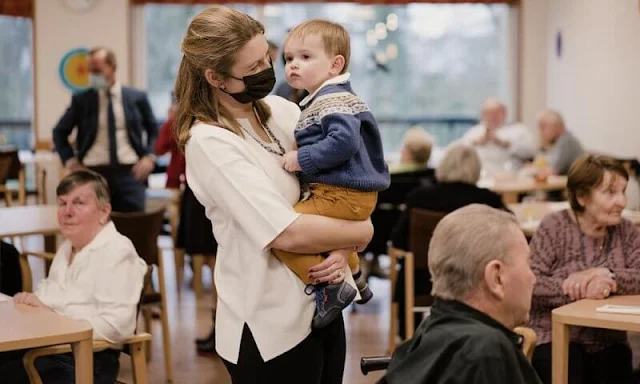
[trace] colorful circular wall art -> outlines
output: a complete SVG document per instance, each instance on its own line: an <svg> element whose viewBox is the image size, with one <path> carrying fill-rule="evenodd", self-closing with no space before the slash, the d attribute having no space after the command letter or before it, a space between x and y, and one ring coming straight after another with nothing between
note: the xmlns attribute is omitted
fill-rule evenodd
<svg viewBox="0 0 640 384"><path fill-rule="evenodd" d="M75 48L66 53L61 60L59 66L59 75L62 82L65 86L68 89L73 93L81 92L89 87L89 77L87 65L87 57L89 50L85 48Z"/></svg>

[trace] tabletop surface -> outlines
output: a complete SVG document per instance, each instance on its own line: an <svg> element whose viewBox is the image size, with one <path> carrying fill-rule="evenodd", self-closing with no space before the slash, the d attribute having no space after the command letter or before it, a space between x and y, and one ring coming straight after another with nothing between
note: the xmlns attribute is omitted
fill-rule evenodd
<svg viewBox="0 0 640 384"><path fill-rule="evenodd" d="M0 329L0 351L4 351L39 347L64 343L70 343L92 338L92 326L87 322L68 318L51 311L22 304L14 304L13 299L4 295L0 294L0 318L2 322Z"/></svg>

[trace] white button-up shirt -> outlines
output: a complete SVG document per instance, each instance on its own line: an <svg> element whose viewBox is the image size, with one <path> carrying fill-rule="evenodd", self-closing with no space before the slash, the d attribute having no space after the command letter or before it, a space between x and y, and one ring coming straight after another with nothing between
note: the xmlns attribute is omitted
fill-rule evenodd
<svg viewBox="0 0 640 384"><path fill-rule="evenodd" d="M95 141L83 159L83 164L87 166L102 166L110 164L110 159L108 129L108 101L107 92L111 93L114 115L115 119L117 156L119 164L133 164L137 162L139 158L129 141L122 97L122 88L119 83L115 83L109 90L102 90L98 91L98 121Z"/></svg>
<svg viewBox="0 0 640 384"><path fill-rule="evenodd" d="M491 142L484 145L476 145L475 147L481 160L483 170L489 173L514 172L518 170L522 167L524 160L534 157L537 151L537 146L536 139L532 132L523 124L519 123L515 123L497 128L496 133L497 138L510 143L509 148L505 148L495 143ZM462 140L469 145L473 145L473 142L483 137L486 133L486 128L484 124L478 124L467 131Z"/></svg>
<svg viewBox="0 0 640 384"><path fill-rule="evenodd" d="M147 265L138 255L131 241L117 231L113 223L109 222L95 237L89 244L76 253L71 264L69 264L72 247L70 241L65 241L56 254L47 278L42 281L34 293L42 302L56 312L68 317L88 321L93 328L93 338L116 343L133 335L136 327L137 309Z"/></svg>
<svg viewBox="0 0 640 384"><path fill-rule="evenodd" d="M216 239L219 244L214 278L218 295L216 319L216 349L222 358L237 365L243 329L245 322L251 331L261 356L266 362L293 348L309 335L314 309L314 297L305 295L303 282L265 248L300 215L291 208L299 199L300 190L297 178L283 169L281 157L266 150L253 138L246 134L242 137L222 128L198 122L191 129L191 137L186 147L186 173L188 184L206 211L206 216L211 220ZM272 116L266 124L287 151L294 149L293 134L300 112L296 105L277 96L269 96L264 100L270 105ZM252 132L249 121L237 120L247 131Z"/></svg>

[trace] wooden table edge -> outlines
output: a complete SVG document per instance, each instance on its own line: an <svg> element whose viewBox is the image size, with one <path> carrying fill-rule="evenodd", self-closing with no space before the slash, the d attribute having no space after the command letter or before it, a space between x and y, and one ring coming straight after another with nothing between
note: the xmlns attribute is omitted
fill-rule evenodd
<svg viewBox="0 0 640 384"><path fill-rule="evenodd" d="M619 319L611 319L587 318L580 316L556 313L554 308L552 311L552 323L556 322L559 324L571 326L577 326L624 331L640 332L640 318L638 315L618 314L606 314L615 317L619 317ZM606 326L601 324L606 321Z"/></svg>
<svg viewBox="0 0 640 384"><path fill-rule="evenodd" d="M48 236L58 235L60 232L59 228L54 230L47 230L43 231L41 230L27 231L11 233L4 233L0 234L0 237L12 237L33 236L37 235Z"/></svg>
<svg viewBox="0 0 640 384"><path fill-rule="evenodd" d="M4 342L0 342L0 351L8 351L24 349L29 349L64 344L70 344L93 339L93 330L91 326L87 324L88 329L62 334L48 336L25 340L15 340Z"/></svg>

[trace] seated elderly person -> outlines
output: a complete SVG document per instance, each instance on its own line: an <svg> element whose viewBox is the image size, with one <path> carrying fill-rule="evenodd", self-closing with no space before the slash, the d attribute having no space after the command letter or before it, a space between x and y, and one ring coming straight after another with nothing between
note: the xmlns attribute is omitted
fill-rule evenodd
<svg viewBox="0 0 640 384"><path fill-rule="evenodd" d="M464 135L463 140L477 149L482 163L483 169L488 173L516 172L522 167L525 161L534 157L536 152L534 136L525 125L518 123L506 124L506 117L507 113L506 106L500 101L496 99L488 99L483 103L481 115L481 123L473 127Z"/></svg>
<svg viewBox="0 0 640 384"><path fill-rule="evenodd" d="M50 269L49 276L43 280L34 293L21 292L14 296L14 302L53 311L68 317L87 321L92 325L94 338L116 343L133 335L136 327L137 304L139 300L147 267L145 262L138 256L131 241L119 233L110 219L111 208L107 183L103 177L92 171L82 170L70 174L62 179L56 190L58 207L57 215L61 233L66 239L57 252ZM39 357L34 363L44 383L74 383L74 360L71 354ZM94 383L99 384L111 384L116 380L119 369L119 350L108 349L94 354ZM21 361L26 350L0 353L0 381L15 384L30 383Z"/></svg>
<svg viewBox="0 0 640 384"><path fill-rule="evenodd" d="M538 344L533 357L533 365L544 383L551 383L551 313L553 309L577 300L586 299L604 299L614 294L627 295L640 294L640 232L631 222L620 217L626 204L625 190L628 176L626 171L617 161L603 156L583 155L571 167L568 173L568 191L571 209L550 214L544 218L531 241L532 257L532 268L537 277L532 299L531 326L538 334ZM632 355L625 332L582 327L572 327L569 350L569 383L629 383L632 375Z"/></svg>
<svg viewBox="0 0 640 384"><path fill-rule="evenodd" d="M572 163L583 153L583 149L579 141L566 129L564 121L562 117L558 112L551 110L544 110L538 117L538 126L540 134L542 151L537 158L542 159L543 165L539 171L549 174L557 174L566 175Z"/></svg>
<svg viewBox="0 0 640 384"><path fill-rule="evenodd" d="M404 173L420 171L428 168L428 164L431 156L433 145L433 138L428 132L421 128L416 127L407 131L404 136L401 150L399 163L394 165L390 166L390 173Z"/></svg>
<svg viewBox="0 0 640 384"><path fill-rule="evenodd" d="M395 226L391 236L391 241L393 246L400 249L409 250L410 214L412 208L420 208L438 212L449 213L457 209L473 203L484 204L499 209L508 210L502 200L501 196L489 190L477 187L476 184L480 176L481 167L480 160L476 151L473 147L462 143L453 144L447 149L436 170L437 184L420 187L412 191L407 197L405 210ZM415 289L416 295L428 294L431 289L431 283L428 271L416 270L415 279ZM403 263L396 285L394 300L399 303L400 308L404 308L404 282ZM405 326L404 311L400 310L398 315L399 323L398 329L401 337L405 339Z"/></svg>
<svg viewBox="0 0 640 384"><path fill-rule="evenodd" d="M521 338L511 330L528 322L532 290L536 278L529 266L529 247L514 215L482 205L474 204L455 211L444 218L436 227L429 248L429 267L433 281L432 293L436 299L429 317L421 323L414 337L396 350L382 383L396 384L431 383L467 383L484 384L541 383L521 349Z"/></svg>

